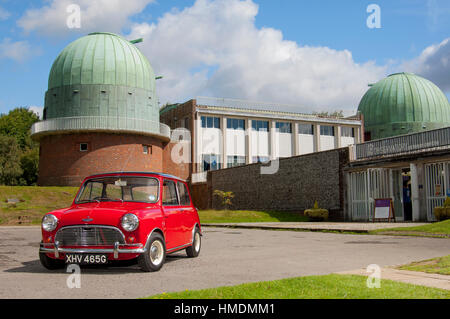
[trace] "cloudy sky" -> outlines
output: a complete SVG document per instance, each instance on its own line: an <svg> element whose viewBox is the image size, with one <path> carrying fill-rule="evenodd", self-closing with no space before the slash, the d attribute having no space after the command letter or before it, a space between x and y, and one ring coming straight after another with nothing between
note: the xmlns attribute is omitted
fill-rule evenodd
<svg viewBox="0 0 450 319"><path fill-rule="evenodd" d="M17 106L28 106L38 110L43 105L49 71L53 62L61 50L73 40L90 32L101 31L118 33L130 40L142 37L145 41L136 45L148 58L157 74L165 77L156 83L161 104L186 101L197 96L221 97L297 105L299 111L323 111L344 110L346 114L354 113L369 83L373 83L392 73L404 71L416 73L432 80L450 97L450 0L355 0L351 1L251 0L0 0L0 112L4 113ZM366 21L372 12L367 12L368 4L376 3L381 10L381 28L369 28ZM81 28L68 28L67 23L75 3L81 10Z"/></svg>

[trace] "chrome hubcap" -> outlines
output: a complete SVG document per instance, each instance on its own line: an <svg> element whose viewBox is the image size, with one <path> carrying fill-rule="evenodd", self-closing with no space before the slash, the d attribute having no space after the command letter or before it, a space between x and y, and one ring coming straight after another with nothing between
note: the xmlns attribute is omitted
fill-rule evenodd
<svg viewBox="0 0 450 319"><path fill-rule="evenodd" d="M150 248L150 257L151 261L154 265L158 265L162 262L163 256L163 247L162 243L158 240L157 240L153 242Z"/></svg>
<svg viewBox="0 0 450 319"><path fill-rule="evenodd" d="M200 245L201 243L200 239L200 235L198 232L195 234L194 243L194 248L197 253L200 249Z"/></svg>

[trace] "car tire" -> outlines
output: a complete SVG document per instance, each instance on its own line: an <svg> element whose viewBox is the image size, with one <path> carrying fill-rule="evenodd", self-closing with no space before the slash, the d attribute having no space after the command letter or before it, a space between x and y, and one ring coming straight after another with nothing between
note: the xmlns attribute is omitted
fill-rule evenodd
<svg viewBox="0 0 450 319"><path fill-rule="evenodd" d="M55 259L49 257L44 253L39 253L39 258L41 263L46 269L51 270L61 269L64 268L65 264L63 260Z"/></svg>
<svg viewBox="0 0 450 319"><path fill-rule="evenodd" d="M186 249L186 253L188 257L193 258L198 256L200 252L201 248L201 235L198 227L196 227L194 233L193 237L193 241L192 245L187 248Z"/></svg>
<svg viewBox="0 0 450 319"><path fill-rule="evenodd" d="M158 233L153 233L150 238L147 251L138 257L138 263L142 271L147 272L152 272L157 271L161 269L165 261L166 253L166 248L163 236Z"/></svg>

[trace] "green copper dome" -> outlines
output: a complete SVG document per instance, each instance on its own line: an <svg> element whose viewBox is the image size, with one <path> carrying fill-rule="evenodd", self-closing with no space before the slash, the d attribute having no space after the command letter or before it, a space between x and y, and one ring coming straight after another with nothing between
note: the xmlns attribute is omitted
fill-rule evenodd
<svg viewBox="0 0 450 319"><path fill-rule="evenodd" d="M376 139L450 126L450 105L448 99L440 89L430 81L426 79L416 75L408 73L395 73L371 86L362 99L359 105L358 110L364 115L364 129L371 140Z"/></svg>
<svg viewBox="0 0 450 319"><path fill-rule="evenodd" d="M159 108L155 88L155 77L154 72L148 60L133 43L117 35L110 33L91 33L72 42L57 57L51 69L48 82L48 89L45 100L44 119L72 117L106 117L149 120L159 122Z"/></svg>

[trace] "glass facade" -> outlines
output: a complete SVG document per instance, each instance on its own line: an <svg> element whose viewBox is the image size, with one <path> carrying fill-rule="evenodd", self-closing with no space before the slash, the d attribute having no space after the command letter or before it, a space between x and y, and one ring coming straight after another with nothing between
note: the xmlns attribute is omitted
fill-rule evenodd
<svg viewBox="0 0 450 319"><path fill-rule="evenodd" d="M252 130L259 131L264 131L268 132L269 130L269 123L268 121L256 120L252 120Z"/></svg>
<svg viewBox="0 0 450 319"><path fill-rule="evenodd" d="M298 126L298 132L299 134L314 135L314 126L311 124L307 124L299 123Z"/></svg>
<svg viewBox="0 0 450 319"><path fill-rule="evenodd" d="M222 168L220 161L220 155L216 154L203 154L202 157L203 167L203 171L216 170L217 170Z"/></svg>
<svg viewBox="0 0 450 319"><path fill-rule="evenodd" d="M241 119L227 118L227 129L241 130L245 130L245 120L243 119Z"/></svg>
<svg viewBox="0 0 450 319"><path fill-rule="evenodd" d="M277 132L284 133L292 133L292 123L288 122L276 122L276 128Z"/></svg>
<svg viewBox="0 0 450 319"><path fill-rule="evenodd" d="M355 129L351 127L343 127L345 126L341 127L341 136L346 137L355 137Z"/></svg>
<svg viewBox="0 0 450 319"><path fill-rule="evenodd" d="M334 136L335 134L334 130L334 126L324 125L320 125L320 135L327 136Z"/></svg>
<svg viewBox="0 0 450 319"><path fill-rule="evenodd" d="M215 128L220 129L220 118L218 117L210 117L202 116L201 119L201 124L202 128Z"/></svg>
<svg viewBox="0 0 450 319"><path fill-rule="evenodd" d="M246 164L246 157L244 156L227 156L227 167L232 167L244 165Z"/></svg>

